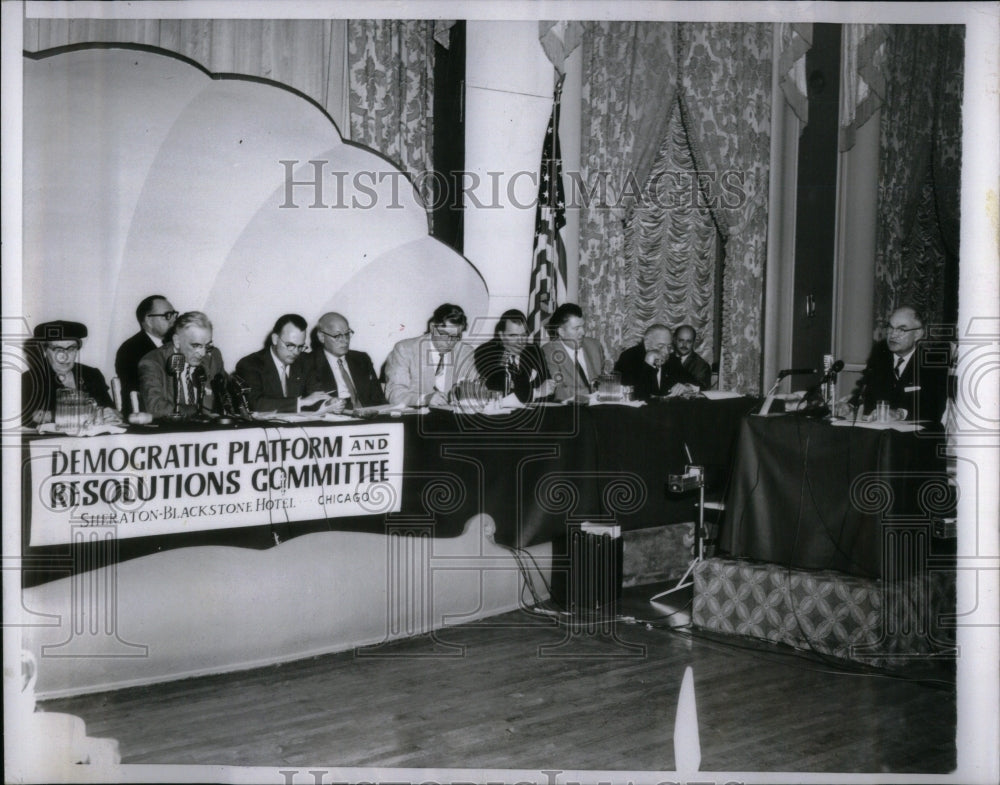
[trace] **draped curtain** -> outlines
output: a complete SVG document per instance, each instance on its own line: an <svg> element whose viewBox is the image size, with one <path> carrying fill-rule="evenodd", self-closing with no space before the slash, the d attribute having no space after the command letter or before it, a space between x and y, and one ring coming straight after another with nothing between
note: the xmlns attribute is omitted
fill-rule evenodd
<svg viewBox="0 0 1000 785"><path fill-rule="evenodd" d="M877 325L896 307L909 303L921 310L929 323L952 321L957 317L957 280L961 151L961 108L964 62L964 28L960 26L894 25L887 52L885 100L881 111L878 214L876 245L874 318Z"/></svg>
<svg viewBox="0 0 1000 785"><path fill-rule="evenodd" d="M313 100L332 118L345 138L351 138L346 121L346 22L326 20L273 20L177 19L119 20L85 19L26 19L24 23L24 50L31 52L80 43L131 43L158 47L187 57L213 73L248 75L275 81L290 86Z"/></svg>
<svg viewBox="0 0 1000 785"><path fill-rule="evenodd" d="M770 152L771 77L773 50L772 26L768 24L712 23L679 24L680 102L682 117L698 170L716 178L712 194L718 206L712 211L726 244L722 289L720 387L747 392L760 391L763 274L766 257L768 218L768 187Z"/></svg>
<svg viewBox="0 0 1000 785"><path fill-rule="evenodd" d="M587 317L588 333L599 337L610 357L639 331L631 303L636 293L630 289L636 279L635 260L625 257L625 220L662 145L676 86L675 23L596 22L588 24L583 37L583 61L581 179L589 194L594 189L593 199L582 200L580 237L579 300Z"/></svg>
<svg viewBox="0 0 1000 785"><path fill-rule="evenodd" d="M620 351L639 340L645 328L654 323L662 323L672 327L687 323L695 328L698 338L695 350L704 357L714 357L714 331L717 243L719 235L707 199L695 191L694 175L697 169L676 98L668 112L668 128L647 182L649 196L630 215L626 229L625 258L631 261L627 289L634 294L626 302L626 323L632 329L628 339L615 350Z"/></svg>
<svg viewBox="0 0 1000 785"><path fill-rule="evenodd" d="M380 152L413 177L426 204L434 204L434 178L426 175L433 171L433 138L434 56L435 32L441 33L440 24L430 20L391 20L353 20L348 23L349 110L351 138Z"/></svg>

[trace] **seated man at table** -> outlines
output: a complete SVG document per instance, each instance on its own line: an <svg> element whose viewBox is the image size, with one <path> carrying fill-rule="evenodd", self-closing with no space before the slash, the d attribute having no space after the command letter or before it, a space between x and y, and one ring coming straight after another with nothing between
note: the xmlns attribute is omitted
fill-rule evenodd
<svg viewBox="0 0 1000 785"><path fill-rule="evenodd" d="M887 401L892 409L906 410L906 419L940 422L947 402L947 396L950 350L947 344L930 343L923 340L926 334L923 318L913 306L903 306L893 312L884 326L885 339L874 344L861 378L851 397L852 405L862 404L864 414L870 414L878 401Z"/></svg>
<svg viewBox="0 0 1000 785"><path fill-rule="evenodd" d="M304 318L297 314L285 314L278 318L267 338L263 348L240 359L236 365L235 372L246 384L248 401L253 411L296 412L327 400L329 396L322 391L306 395L306 376L309 366L307 356L302 354L306 348L306 334L307 324Z"/></svg>
<svg viewBox="0 0 1000 785"><path fill-rule="evenodd" d="M144 409L155 418L170 417L176 410L184 418L211 412L213 404L211 382L217 374L225 372L221 353L212 343L213 327L207 316L202 312L192 311L180 315L177 319L169 342L145 355L139 363L141 401ZM175 399L175 383L179 376L180 399Z"/></svg>
<svg viewBox="0 0 1000 785"><path fill-rule="evenodd" d="M101 421L119 423L121 419L115 409L104 377L100 370L77 362L79 352L88 332L86 326L77 322L58 320L37 325L32 334L41 350L41 358L36 357L35 346L28 347L28 370L21 374L21 400L23 425L34 426L53 421L58 390L77 390L90 396L98 406Z"/></svg>
<svg viewBox="0 0 1000 785"><path fill-rule="evenodd" d="M445 302L435 310L428 323L428 332L421 336L400 341L393 348L386 361L386 394L390 403L417 406L446 405L449 401L449 394L456 383L477 378L473 349L462 341L462 335L467 326L467 319L462 307Z"/></svg>
<svg viewBox="0 0 1000 785"><path fill-rule="evenodd" d="M647 328L640 343L623 351L613 369L621 375L621 384L633 386L635 400L647 400L655 396L666 396L674 384L665 366L669 353L672 335L669 328L661 324L654 324Z"/></svg>
<svg viewBox="0 0 1000 785"><path fill-rule="evenodd" d="M696 339L696 330L691 325L682 325L674 330L673 350L666 364L668 375L673 379L674 384L670 391L670 395L692 394L711 387L711 366L693 350Z"/></svg>
<svg viewBox="0 0 1000 785"><path fill-rule="evenodd" d="M520 310L512 309L503 313L497 323L494 337L476 348L474 355L477 372L489 390L499 391L505 396L512 393L523 403L543 399L551 395L555 388L555 382L548 378L547 364L539 347L531 342L527 334L527 319Z"/></svg>
<svg viewBox="0 0 1000 785"><path fill-rule="evenodd" d="M140 330L123 342L117 351L115 358L115 372L121 383L123 413L127 415L132 412L131 392L139 393L139 362L145 354L163 345L166 336L173 325L178 313L164 296L155 293L143 299L136 308L135 314Z"/></svg>
<svg viewBox="0 0 1000 785"><path fill-rule="evenodd" d="M367 353L350 349L351 338L354 333L345 317L335 311L322 315L314 329L313 348L309 361L306 382L306 391L311 395L323 393L351 408L359 408L384 405L386 400L371 359ZM334 406L335 411L344 406Z"/></svg>
<svg viewBox="0 0 1000 785"><path fill-rule="evenodd" d="M542 347L548 366L550 376L556 383L554 398L558 400L566 400L589 395L598 377L602 373L605 361L603 348L597 340L583 335L585 327L582 309L575 303L565 303L554 311L547 324L552 339Z"/></svg>

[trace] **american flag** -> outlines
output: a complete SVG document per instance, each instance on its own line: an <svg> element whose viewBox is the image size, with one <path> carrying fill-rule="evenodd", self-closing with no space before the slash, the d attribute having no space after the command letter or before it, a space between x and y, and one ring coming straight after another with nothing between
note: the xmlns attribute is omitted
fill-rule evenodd
<svg viewBox="0 0 1000 785"><path fill-rule="evenodd" d="M566 297L566 252L560 233L565 224L565 196L562 178L562 165L558 129L563 79L561 76L556 85L552 111L546 131L542 150L529 300L528 333L538 338L549 316Z"/></svg>

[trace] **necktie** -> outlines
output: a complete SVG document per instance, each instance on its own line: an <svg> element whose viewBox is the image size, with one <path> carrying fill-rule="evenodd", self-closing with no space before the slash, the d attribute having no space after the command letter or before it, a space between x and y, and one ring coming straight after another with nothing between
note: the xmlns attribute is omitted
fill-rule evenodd
<svg viewBox="0 0 1000 785"><path fill-rule="evenodd" d="M897 357L894 369L894 373L896 380L899 380L901 373L901 368L905 360L901 357Z"/></svg>
<svg viewBox="0 0 1000 785"><path fill-rule="evenodd" d="M574 359L577 371L583 384L585 391L589 392L590 388L590 381L580 361L580 349L574 349Z"/></svg>
<svg viewBox="0 0 1000 785"><path fill-rule="evenodd" d="M435 374L435 388L442 392L449 392L449 386L447 383L447 368L446 357L448 353L442 351L439 355L439 360L436 367Z"/></svg>
<svg viewBox="0 0 1000 785"><path fill-rule="evenodd" d="M342 358L338 358L338 365L345 384L346 390L355 406L359 406L363 404L357 399L357 392L350 375Z"/></svg>
<svg viewBox="0 0 1000 785"><path fill-rule="evenodd" d="M186 403L192 405L196 404L197 398L193 376L193 368L189 364L185 369L185 375Z"/></svg>
<svg viewBox="0 0 1000 785"><path fill-rule="evenodd" d="M288 366L282 364L281 368L280 377L282 389L282 396L287 398L288 392L288 387L287 383L288 375Z"/></svg>

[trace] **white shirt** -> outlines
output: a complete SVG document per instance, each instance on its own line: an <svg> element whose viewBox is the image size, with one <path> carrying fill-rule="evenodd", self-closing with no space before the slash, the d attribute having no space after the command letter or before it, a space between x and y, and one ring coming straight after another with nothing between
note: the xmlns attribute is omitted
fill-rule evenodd
<svg viewBox="0 0 1000 785"><path fill-rule="evenodd" d="M433 348L429 349L430 359L430 363L436 371L442 357L445 357L440 373L435 373L435 380L434 387L439 391L445 393L449 391L450 387L447 383L448 371L451 364L452 351L441 352Z"/></svg>
<svg viewBox="0 0 1000 785"><path fill-rule="evenodd" d="M346 355L341 357L335 356L324 349L324 353L330 366L337 385L337 394L338 398L350 398L350 385L348 385L341 370L339 361L343 360L346 369Z"/></svg>
<svg viewBox="0 0 1000 785"><path fill-rule="evenodd" d="M896 372L898 377L902 376L910 361L915 351L915 346L906 354L901 356L893 354L893 364L894 372ZM898 367L898 371L896 365L902 358L902 362Z"/></svg>
<svg viewBox="0 0 1000 785"><path fill-rule="evenodd" d="M287 370L287 366L280 360L272 349L270 353L271 358L274 363L278 373L279 379L281 382L283 396L288 397L287 386L287 381L288 377Z"/></svg>
<svg viewBox="0 0 1000 785"><path fill-rule="evenodd" d="M564 341L562 342L568 353L574 357L576 362L578 362L589 382L593 377L586 361L585 354L582 349L582 346L575 348L567 344Z"/></svg>

